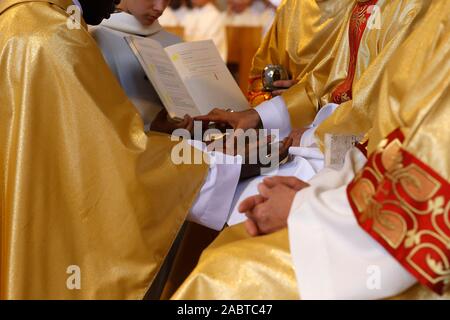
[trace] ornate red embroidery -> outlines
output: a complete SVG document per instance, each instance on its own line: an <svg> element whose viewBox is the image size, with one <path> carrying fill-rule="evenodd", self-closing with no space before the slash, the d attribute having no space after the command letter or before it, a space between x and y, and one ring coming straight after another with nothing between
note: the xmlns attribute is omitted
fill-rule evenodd
<svg viewBox="0 0 450 320"><path fill-rule="evenodd" d="M347 77L340 85L336 87L331 96L333 102L339 104L352 99L352 87L355 75L358 53L362 37L367 26L368 20L371 14L369 9L379 1L377 0L372 0L370 1L357 3L354 9L350 20L349 31L350 61L349 61Z"/></svg>
<svg viewBox="0 0 450 320"><path fill-rule="evenodd" d="M413 275L422 283L437 293L441 294L449 288L450 282L450 183L441 177L431 168L402 148L403 136L398 128L383 143L380 149L372 154L363 170L359 173L348 187L347 192L351 206L361 227L382 245Z"/></svg>

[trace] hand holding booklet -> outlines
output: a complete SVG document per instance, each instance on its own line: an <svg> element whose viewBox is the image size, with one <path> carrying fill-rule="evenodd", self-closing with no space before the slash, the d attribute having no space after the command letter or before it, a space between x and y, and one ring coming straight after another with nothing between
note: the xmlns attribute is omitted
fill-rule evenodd
<svg viewBox="0 0 450 320"><path fill-rule="evenodd" d="M235 111L240 111L248 109L248 103L223 61L212 40L180 43L164 48L158 42L151 39L131 36L125 38L139 61L158 94L171 118L182 118L187 114L191 116L196 116L209 113L214 108L231 109Z"/></svg>

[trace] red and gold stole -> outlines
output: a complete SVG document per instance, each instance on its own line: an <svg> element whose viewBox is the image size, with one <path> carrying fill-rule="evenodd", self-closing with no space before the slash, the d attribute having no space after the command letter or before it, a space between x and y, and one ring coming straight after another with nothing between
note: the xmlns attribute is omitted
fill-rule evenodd
<svg viewBox="0 0 450 320"><path fill-rule="evenodd" d="M355 75L358 53L361 41L369 19L373 11L372 8L379 0L371 0L364 2L358 2L353 10L350 20L348 38L349 36L350 57L346 79L338 86L333 90L331 97L332 102L339 104L348 101L352 99L352 88Z"/></svg>
<svg viewBox="0 0 450 320"><path fill-rule="evenodd" d="M382 245L389 252L413 275L422 283L441 295L449 285L450 268L449 264L450 258L450 183L444 179L430 167L402 147L404 136L399 128L393 132L381 143L379 148L370 156L366 165L358 174L348 187L347 192L348 198L360 226Z"/></svg>

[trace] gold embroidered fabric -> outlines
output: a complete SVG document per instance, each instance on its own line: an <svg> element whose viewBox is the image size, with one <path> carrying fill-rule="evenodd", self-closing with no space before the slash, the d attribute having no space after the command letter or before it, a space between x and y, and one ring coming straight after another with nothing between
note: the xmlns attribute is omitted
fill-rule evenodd
<svg viewBox="0 0 450 320"><path fill-rule="evenodd" d="M418 29L417 33L407 40L406 47L410 49L420 43L422 50L408 51L394 57L383 78L380 88L381 93L373 103L379 105L374 118L374 126L369 135L369 151L371 155L366 165L350 185L348 191L350 203L361 227L382 245L413 275L424 285L438 293L448 292L450 285L450 164L448 148L450 141L450 132L448 126L450 119L450 61L449 2L436 1L429 14L434 19L427 19Z"/></svg>
<svg viewBox="0 0 450 320"><path fill-rule="evenodd" d="M66 0L39 1L1 0L0 5L0 209L0 299L142 299L151 284L203 182L208 169L206 165L174 165L171 160L172 143L168 136L156 133L144 134L142 121L108 68L99 50L83 24L81 29L69 30L66 25L68 17L66 9L73 2Z"/></svg>
<svg viewBox="0 0 450 320"><path fill-rule="evenodd" d="M290 255L287 228L276 233L256 238L249 237L242 223L224 230L219 236L203 253L195 269L170 299L177 300L222 299L236 300L240 299L283 300L295 300L299 299L295 274ZM450 293L440 296L421 285L417 284L399 295L389 298L395 300L399 299L404 300L423 299L427 300L450 299Z"/></svg>
<svg viewBox="0 0 450 320"><path fill-rule="evenodd" d="M344 22L344 17L349 6L353 5L355 0L289 0L283 2L278 8L274 22L270 30L264 39L253 60L252 69L249 76L250 84L248 97L253 107L272 97L269 93L263 92L261 74L265 66L272 64L276 64L284 66L292 79L300 79L311 70L320 61L329 55L334 42L339 32L340 25Z"/></svg>
<svg viewBox="0 0 450 320"><path fill-rule="evenodd" d="M373 128L370 133L369 144L369 153L373 153L388 134L400 127L405 137L402 147L428 166L443 179L448 182L450 169L448 148L450 141L449 83L450 79L450 37L448 17L450 10L450 1L424 1L429 5L421 22L397 50L372 94L372 99L367 101L368 107L376 111L371 119ZM288 262L289 250L287 234L280 238L287 230L262 237L250 238L244 234L241 225L223 231L217 241L205 251L198 265L173 297L174 299L229 298L267 298L272 299L295 298L295 281L288 281L290 275L294 278L292 262ZM422 285L418 285L391 299L449 299L448 291L441 297ZM396 160L388 155L396 154L394 144L390 153L386 153L383 160L386 166L395 168ZM449 206L441 203L437 208L442 208L446 211L437 210L440 220L448 223ZM407 186L413 196L423 200L422 189L411 188L415 184ZM369 193L374 191L368 183L361 187ZM428 191L433 192L432 180L421 180L431 187ZM262 270L256 278L252 270ZM447 265L443 264L441 269L446 272ZM280 283L284 284L283 291L278 288ZM412 172L403 178L414 177ZM365 205L364 199L360 199L360 205ZM247 269L252 273L247 277ZM388 227L397 225L387 223ZM394 244L397 239L391 238ZM379 191L384 191L381 185ZM258 289L264 290L262 294Z"/></svg>
<svg viewBox="0 0 450 320"><path fill-rule="evenodd" d="M388 1L380 0L377 4L377 9L372 10L373 19L369 24L363 36L359 50L355 79L352 90L353 94L353 99L340 105L333 115L322 123L315 132L323 148L324 134L341 134L364 135L369 131L373 123L373 117L378 107L371 102L376 100L380 90L379 86L387 64L398 49L409 35L417 30L426 17L437 7L441 5L442 0L432 1L415 0L411 1ZM322 97L321 105L330 101L328 95ZM341 52L347 45L343 42L337 52ZM338 61L345 57L338 53ZM334 86L333 81L328 81L328 86ZM416 43L416 47L421 47L422 43ZM426 37L426 31L423 31L423 36ZM377 28L377 23L380 23L380 28Z"/></svg>
<svg viewBox="0 0 450 320"><path fill-rule="evenodd" d="M173 296L171 299L298 299L298 294L295 275L289 249L288 234L286 229L270 235L254 238L248 236L243 224L239 224L225 229L211 245L203 252L198 264L191 274Z"/></svg>
<svg viewBox="0 0 450 320"><path fill-rule="evenodd" d="M364 132L366 122L371 120L369 111L365 109L364 105L373 89L373 84L382 75L384 67L394 52L411 32L433 1L416 0L412 1L394 0L379 0L375 8L370 10L371 14L367 27L361 39L356 66L354 72L353 91L359 91L352 100L346 102L340 106L345 106L340 114L351 115L342 120L328 120L329 125L323 124L323 129L319 128L317 132L318 137L322 142L324 133L338 126L347 132L354 133ZM353 5L349 5L334 41L330 46L323 46L326 55L317 55L319 61L313 61L313 68L304 74L299 83L283 94L283 98L287 105L291 118L292 126L296 128L303 127L312 122L318 110L327 103L333 102L331 94L347 77L350 55L348 32L350 19L356 0ZM359 82L359 88L355 87Z"/></svg>

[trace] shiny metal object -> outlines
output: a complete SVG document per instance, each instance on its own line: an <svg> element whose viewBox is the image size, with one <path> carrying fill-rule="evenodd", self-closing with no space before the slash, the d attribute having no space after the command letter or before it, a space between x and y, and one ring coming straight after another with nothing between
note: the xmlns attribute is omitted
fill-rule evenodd
<svg viewBox="0 0 450 320"><path fill-rule="evenodd" d="M289 76L287 70L281 65L275 65L269 64L263 69L262 76L262 82L264 91L268 91L270 92L275 90L278 89L275 85L274 87L274 82L280 80L288 80Z"/></svg>

